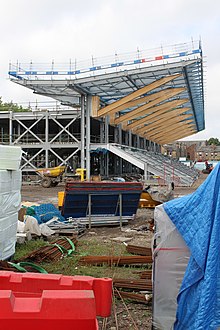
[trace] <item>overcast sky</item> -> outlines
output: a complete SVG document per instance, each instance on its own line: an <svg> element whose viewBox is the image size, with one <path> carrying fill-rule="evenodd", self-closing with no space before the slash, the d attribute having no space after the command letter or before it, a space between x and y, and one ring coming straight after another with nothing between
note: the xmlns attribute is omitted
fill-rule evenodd
<svg viewBox="0 0 220 330"><path fill-rule="evenodd" d="M70 58L79 60L88 59L92 56L97 57L119 53L132 52L138 49L143 50L195 40L201 38L203 51L205 59L205 107L206 129L190 138L199 140L214 137L220 138L220 123L219 114L220 108L219 87L220 65L220 2L215 0L159 0L155 1L141 0L53 0L8 0L1 2L0 37L1 46L0 59L0 92L3 102L12 101L19 104L31 101L47 99L33 95L32 91L11 82L7 74L10 62L27 62L42 63L54 61L68 63Z"/></svg>

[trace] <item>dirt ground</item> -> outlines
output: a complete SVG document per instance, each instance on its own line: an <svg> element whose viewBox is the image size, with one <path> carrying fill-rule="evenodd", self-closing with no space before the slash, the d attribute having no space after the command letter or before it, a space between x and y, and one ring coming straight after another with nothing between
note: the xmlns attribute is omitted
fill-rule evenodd
<svg viewBox="0 0 220 330"><path fill-rule="evenodd" d="M52 203L57 206L58 200L58 192L60 191L64 191L64 187L65 187L63 183L61 183L56 187L46 188L42 188L39 184L37 185L33 185L30 183L22 186L22 201L29 201L41 203ZM207 178L207 174L202 174L202 172L198 180L194 183L192 187L175 187L174 192L174 196L177 197L188 194L194 192L203 181Z"/></svg>
<svg viewBox="0 0 220 330"><path fill-rule="evenodd" d="M99 236L103 239L106 239L121 236L125 236L131 238L130 244L134 244L141 245L150 246L152 237L152 233L149 231L133 231L133 229L140 228L138 227L149 225L149 222L153 219L154 215L154 209L138 209L135 220L129 222L129 225L123 226L122 230L118 227L93 227L89 233L89 230L87 236L90 237L94 233ZM58 204L58 191L64 191L65 187L63 183L56 187L47 188L43 188L39 185L23 185L21 195L22 193L22 202L27 201L36 203L40 204L47 203L53 203L57 208ZM174 198L180 197L194 192L208 176L202 173L199 178L192 187L175 187L174 192Z"/></svg>
<svg viewBox="0 0 220 330"><path fill-rule="evenodd" d="M122 237L130 238L129 244L139 245L150 246L151 241L152 237L152 233L148 230L138 231L134 231L133 229L144 227L153 219L153 209L138 209L135 220L131 220L128 225L124 225L121 230L119 226L97 227L92 227L83 238L91 238L94 234L104 240L124 236ZM64 184L57 187L43 188L39 185L34 186L30 185L23 185L22 188L22 202L26 202L26 201L40 204L47 203L53 203L57 208L58 202L58 192L64 190Z"/></svg>
<svg viewBox="0 0 220 330"><path fill-rule="evenodd" d="M122 230L118 227L103 227L93 228L82 238L88 240L95 236L100 238L100 240L109 240L113 238L124 237L129 240L129 244L147 246L151 246L152 236L153 236L152 232L146 229L153 218L154 209L138 209L136 218L127 225L123 226ZM147 305L134 303L126 303L126 307L123 302L117 299L117 302L114 306L112 316L106 320L99 320L100 329L107 329L114 330L118 329L123 330L127 329L150 330L152 326L152 309L151 304ZM58 202L58 192L64 190L64 184L57 187L47 188L43 188L39 185L24 185L22 188L22 201L27 201L41 204L44 203L51 203L57 206ZM202 174L193 186L189 188L181 187L175 187L174 192L174 197L179 197L194 192L200 184L204 181L207 176ZM145 230L133 230L138 228L145 228Z"/></svg>

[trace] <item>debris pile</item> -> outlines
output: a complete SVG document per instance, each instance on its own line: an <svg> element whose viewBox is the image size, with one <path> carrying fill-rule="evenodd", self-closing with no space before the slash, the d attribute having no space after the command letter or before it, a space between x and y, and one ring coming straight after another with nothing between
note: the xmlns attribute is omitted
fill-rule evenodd
<svg viewBox="0 0 220 330"><path fill-rule="evenodd" d="M81 223L81 222L74 219L69 218L68 220L61 222L55 219L50 220L47 224L50 228L52 230L57 234L60 236L73 236L74 234L80 236L81 236L85 233L86 229L86 225Z"/></svg>
<svg viewBox="0 0 220 330"><path fill-rule="evenodd" d="M19 212L19 217L17 231L17 243L24 243L25 240L29 240L33 237L38 237L42 236L47 237L52 235L61 236L67 236L80 235L85 232L86 226L82 224L78 221L66 220L62 216L59 210L52 204L33 204L29 202L24 202Z"/></svg>
<svg viewBox="0 0 220 330"><path fill-rule="evenodd" d="M157 200L154 200L151 195L149 191L146 190L148 189L144 189L141 194L139 205L139 208L150 208L154 209L156 206L161 204L161 202Z"/></svg>

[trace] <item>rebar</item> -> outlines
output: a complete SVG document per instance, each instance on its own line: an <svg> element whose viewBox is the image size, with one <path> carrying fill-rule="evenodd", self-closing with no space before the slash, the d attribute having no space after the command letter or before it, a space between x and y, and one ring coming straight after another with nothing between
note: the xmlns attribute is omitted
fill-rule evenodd
<svg viewBox="0 0 220 330"><path fill-rule="evenodd" d="M152 253L151 248L142 246L130 245L129 243L126 247L127 252L131 253L132 254L146 256L152 256Z"/></svg>
<svg viewBox="0 0 220 330"><path fill-rule="evenodd" d="M151 279L152 277L152 270L148 270L144 271L136 271L132 273L137 274L138 274L141 280L142 279Z"/></svg>
<svg viewBox="0 0 220 330"><path fill-rule="evenodd" d="M117 291L115 291L115 295L119 297L118 292L120 292L121 297L126 298L124 299L129 299L133 300L147 304L148 304L150 300L146 298L145 294L143 294L131 292L119 291L119 289L117 293Z"/></svg>
<svg viewBox="0 0 220 330"><path fill-rule="evenodd" d="M141 279L136 280L124 279L113 279L113 286L119 288L124 288L133 290L146 291L152 291L152 282L151 280Z"/></svg>
<svg viewBox="0 0 220 330"><path fill-rule="evenodd" d="M81 257L79 261L81 264L85 264L98 265L106 264L110 266L115 265L123 265L142 264L152 263L152 257L150 256L83 256L85 257Z"/></svg>
<svg viewBox="0 0 220 330"><path fill-rule="evenodd" d="M71 245L66 238L59 238L59 239L52 241L49 245L41 247L20 259L19 261L25 261L23 260L34 261L40 263L44 261L50 261L62 259L63 255L64 255L64 251L71 249L72 247ZM76 245L78 239L74 238L69 239L71 240L74 245Z"/></svg>

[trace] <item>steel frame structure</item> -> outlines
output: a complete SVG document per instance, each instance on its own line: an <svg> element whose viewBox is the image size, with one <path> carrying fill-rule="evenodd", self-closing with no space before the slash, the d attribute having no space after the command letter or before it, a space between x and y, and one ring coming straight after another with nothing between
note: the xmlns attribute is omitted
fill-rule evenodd
<svg viewBox="0 0 220 330"><path fill-rule="evenodd" d="M14 145L21 145L24 152L22 156L22 169L26 171L32 171L39 167L49 167L52 162L55 165L55 158L59 160L59 165L67 163L80 149L80 140L68 129L73 126L75 122L79 119L79 115L75 114L74 118L72 112L58 112L38 111L34 113L28 112L19 112L15 113L11 112L0 113L1 123L0 127L1 129L1 142L5 144ZM64 146L68 151L64 158L59 152L60 146ZM50 132L50 125L57 126L53 133ZM79 137L80 132L78 134Z"/></svg>
<svg viewBox="0 0 220 330"><path fill-rule="evenodd" d="M31 114L35 122L28 126L24 124L25 114L21 121L18 114L10 114L10 123L9 128L10 144L17 144L21 142L23 137L29 133L35 138L36 145L41 146L41 151L45 153L45 166L49 165L49 153L54 153L63 165L66 160L54 150L55 141L65 132L71 140L70 144L66 143L64 148L75 149L67 158L71 157L80 151L80 166L87 169L88 178L90 178L91 168L90 164L93 136L97 136L100 144L109 144L110 142L159 151L162 144L168 143L205 129L204 114L203 64L201 44L196 42L192 44L175 45L174 50L153 56L138 53L135 59L124 59L117 57L114 63L97 64L93 60L93 66L79 68L71 64L69 68L61 69L53 63L50 71L37 66L35 68L32 62L30 66L20 64L10 67L9 74L11 81L30 89L35 93L50 97L74 108L73 112L54 114L47 112L39 114L34 118L35 114ZM12 127L14 120L25 130L17 139L11 139ZM48 129L50 120L54 122L61 129L51 140L48 136ZM45 140L41 139L34 129L41 120L45 120ZM105 174L108 174L109 154L103 154L101 170L105 169ZM77 132L79 137L69 129L79 117L80 127ZM115 166L121 173L123 166L123 161L114 157ZM58 118L58 115L69 119L68 123L62 124ZM27 158L24 167L33 161ZM25 148L34 148L30 144ZM35 157L41 153L39 149ZM78 117L74 117L76 112Z"/></svg>
<svg viewBox="0 0 220 330"><path fill-rule="evenodd" d="M151 150L159 151L159 146L149 141L142 139L137 141L129 132L123 132L116 127L113 128L112 136L109 136L109 125L103 121L97 120L93 120L92 127L92 133L85 129L90 120L89 115L85 116L83 105L80 111L51 111L21 112L0 112L0 143L12 145L21 145L24 152L22 156L22 164L21 169L25 172L32 172L41 167L50 167L69 163L73 167L80 167L84 168L87 164L87 170L91 171L85 159L89 159L91 150L95 144L97 150L100 145L100 150L104 150L108 142L123 143L135 147L140 147ZM104 175L108 175L108 169L109 155L104 153L101 157L100 171ZM118 174L122 172L122 165L119 160L115 161L119 161ZM127 165L127 172L131 172L128 163Z"/></svg>

